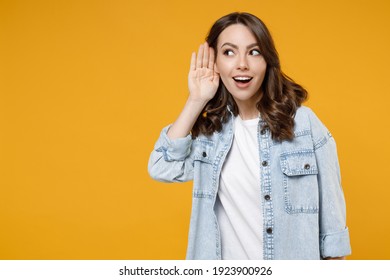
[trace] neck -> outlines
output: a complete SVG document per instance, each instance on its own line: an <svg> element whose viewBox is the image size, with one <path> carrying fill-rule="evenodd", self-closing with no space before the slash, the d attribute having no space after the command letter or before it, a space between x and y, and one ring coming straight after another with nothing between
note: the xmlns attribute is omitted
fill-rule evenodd
<svg viewBox="0 0 390 280"><path fill-rule="evenodd" d="M244 100L246 101L235 100L239 111L239 114L242 120L246 120L258 118L259 116L259 111L256 106L257 103L259 98L257 98L253 100Z"/></svg>
<svg viewBox="0 0 390 280"><path fill-rule="evenodd" d="M247 120L254 119L259 117L259 112L256 108L256 111L252 112L243 112L240 110L239 114L242 120Z"/></svg>

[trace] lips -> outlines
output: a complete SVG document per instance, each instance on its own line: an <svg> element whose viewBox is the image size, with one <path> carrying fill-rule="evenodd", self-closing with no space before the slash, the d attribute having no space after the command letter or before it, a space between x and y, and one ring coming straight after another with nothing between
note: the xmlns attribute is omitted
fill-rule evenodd
<svg viewBox="0 0 390 280"><path fill-rule="evenodd" d="M236 87L243 90L249 88L251 84L253 77L244 75L238 75L233 77L234 83Z"/></svg>

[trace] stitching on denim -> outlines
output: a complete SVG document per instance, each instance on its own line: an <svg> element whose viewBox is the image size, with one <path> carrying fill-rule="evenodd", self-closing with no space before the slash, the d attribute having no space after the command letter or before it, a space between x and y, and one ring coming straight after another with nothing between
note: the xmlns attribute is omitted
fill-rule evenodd
<svg viewBox="0 0 390 280"><path fill-rule="evenodd" d="M306 150L302 150L289 152L282 153L280 156L280 160L282 172L289 176L306 175L318 174L318 170L316 165L315 162L314 154L314 150L308 149L304 149ZM311 168L309 170L303 169L292 169L288 168L288 158L291 156L296 156L296 155L300 156L301 155L306 155L310 157L314 163L315 164L311 164Z"/></svg>
<svg viewBox="0 0 390 280"><path fill-rule="evenodd" d="M217 189L219 177L220 177L220 174L218 174L218 170L222 171L222 165L220 169L219 166L223 164L222 158L223 160L226 156L228 151L232 144L233 138L233 130L234 129L230 128L227 134L227 138L231 140L229 142L228 140L219 153L219 154L215 155L215 159L213 163L212 184L212 197L214 205L215 205L216 198L218 189ZM215 211L213 211L215 219L215 228L217 233L216 236L216 255L218 259L222 259L221 252L221 241L220 232L218 226L218 222L215 213Z"/></svg>
<svg viewBox="0 0 390 280"><path fill-rule="evenodd" d="M330 138L333 138L332 134L328 131L327 134L327 136L321 137L323 138L318 141L319 142L314 143L314 150L317 150L326 144Z"/></svg>
<svg viewBox="0 0 390 280"><path fill-rule="evenodd" d="M323 237L335 235L344 234L344 232L348 231L348 228L346 227L341 231L326 233L321 233L320 236Z"/></svg>
<svg viewBox="0 0 390 280"><path fill-rule="evenodd" d="M294 132L295 137L306 136L304 135L309 135L311 134L311 130L307 129L305 129L298 131Z"/></svg>
<svg viewBox="0 0 390 280"><path fill-rule="evenodd" d="M295 208L290 205L285 205L285 209L288 214L295 214L302 213L311 214L315 214L319 213L319 208L316 207L312 208L305 208L303 207L299 208Z"/></svg>
<svg viewBox="0 0 390 280"><path fill-rule="evenodd" d="M284 193L285 211L289 214L295 214L302 213L315 214L319 213L319 207L304 207L302 206L298 207L294 207L290 199L288 184L288 176L284 174L283 175L283 187Z"/></svg>
<svg viewBox="0 0 390 280"><path fill-rule="evenodd" d="M214 146L214 141L210 140L196 138L194 141L196 143L198 142L204 144L208 146Z"/></svg>
<svg viewBox="0 0 390 280"><path fill-rule="evenodd" d="M272 145L272 140L270 136L268 129L264 135L258 134L259 150L259 154L260 160L269 162L266 166L262 166L260 169L261 183L261 191L262 195L267 194L272 194L271 177L270 171L271 164L270 149ZM272 260L274 257L274 246L273 242L274 237L274 233L269 234L265 231L270 226L274 231L274 222L273 203L272 199L263 204L263 240L264 240L263 247L263 255L264 259Z"/></svg>
<svg viewBox="0 0 390 280"><path fill-rule="evenodd" d="M295 131L294 134L294 138L303 137L301 136L311 135L311 130L307 129L302 129L304 130ZM270 148L271 147L281 144L281 142L277 140L275 140L271 138L271 140L269 144Z"/></svg>
<svg viewBox="0 0 390 280"><path fill-rule="evenodd" d="M289 176L283 174L283 187L284 193L285 211L289 214L306 213L311 214L315 214L319 212L319 207L304 207L302 206L298 207L294 207L290 199L289 189L288 184ZM310 154L310 156L314 156L314 151L309 149L305 150L302 150L290 152L283 153L280 157L281 161L281 166L283 173L287 172L287 157L291 155L295 155ZM293 170L294 175L313 175L319 173L315 165L315 169L313 169L306 171Z"/></svg>
<svg viewBox="0 0 390 280"><path fill-rule="evenodd" d="M302 149L300 150L284 152L280 154L280 157L286 159L287 156L294 155L299 155L314 154L314 150L312 149Z"/></svg>
<svg viewBox="0 0 390 280"><path fill-rule="evenodd" d="M212 164L212 160L206 157L206 158L202 156L198 155L194 155L194 161L198 161L208 164Z"/></svg>
<svg viewBox="0 0 390 280"><path fill-rule="evenodd" d="M221 244L220 232L218 226L217 219L214 211L214 219L215 231L217 234L215 235L216 241L216 253L217 259L221 259L222 258L221 253Z"/></svg>
<svg viewBox="0 0 390 280"><path fill-rule="evenodd" d="M214 194L210 192L198 191L194 190L196 191L193 191L193 197L200 198L205 198L212 199L214 198Z"/></svg>

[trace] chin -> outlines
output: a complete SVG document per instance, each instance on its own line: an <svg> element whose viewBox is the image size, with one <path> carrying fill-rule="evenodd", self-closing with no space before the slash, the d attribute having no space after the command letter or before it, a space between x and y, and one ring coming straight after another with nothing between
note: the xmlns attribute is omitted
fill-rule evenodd
<svg viewBox="0 0 390 280"><path fill-rule="evenodd" d="M251 90L246 91L240 90L242 91L233 90L229 90L229 88L227 88L227 89L234 99L234 100L243 102L245 101L249 101L255 99L259 99L256 97L259 97L259 90L255 91Z"/></svg>

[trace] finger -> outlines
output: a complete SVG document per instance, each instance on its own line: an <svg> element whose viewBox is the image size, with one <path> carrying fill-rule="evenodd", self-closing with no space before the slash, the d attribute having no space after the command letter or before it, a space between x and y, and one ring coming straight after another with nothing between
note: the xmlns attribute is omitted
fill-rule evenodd
<svg viewBox="0 0 390 280"><path fill-rule="evenodd" d="M195 65L196 57L196 53L194 52L193 51L191 57L190 70L196 70L196 63Z"/></svg>
<svg viewBox="0 0 390 280"><path fill-rule="evenodd" d="M207 43L208 42L204 43L203 61L202 64L203 67L208 67L209 53L209 47Z"/></svg>
<svg viewBox="0 0 390 280"><path fill-rule="evenodd" d="M209 50L210 54L209 55L208 68L212 70L214 69L214 62L215 64L214 60L215 58L214 53L214 49L210 47Z"/></svg>
<svg viewBox="0 0 390 280"><path fill-rule="evenodd" d="M200 45L197 56L196 63L196 68L202 68L203 51L204 46L202 45L204 44Z"/></svg>

